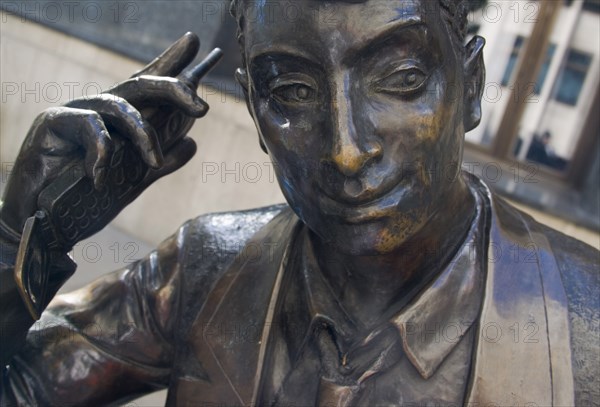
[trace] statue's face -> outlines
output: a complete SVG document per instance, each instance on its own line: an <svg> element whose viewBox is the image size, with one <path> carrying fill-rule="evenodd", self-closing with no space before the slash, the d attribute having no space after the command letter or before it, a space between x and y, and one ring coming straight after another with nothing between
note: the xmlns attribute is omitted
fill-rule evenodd
<svg viewBox="0 0 600 407"><path fill-rule="evenodd" d="M460 166L464 133L463 62L438 11L425 1L372 0L358 3L310 1L294 1L303 12L281 10L278 18L277 9L263 10L254 1L245 28L245 48L248 71L248 89L249 107L257 124L262 141L272 159L282 191L296 213L321 238L334 242L345 252L365 255L391 252L415 235L437 211L451 210Z"/></svg>

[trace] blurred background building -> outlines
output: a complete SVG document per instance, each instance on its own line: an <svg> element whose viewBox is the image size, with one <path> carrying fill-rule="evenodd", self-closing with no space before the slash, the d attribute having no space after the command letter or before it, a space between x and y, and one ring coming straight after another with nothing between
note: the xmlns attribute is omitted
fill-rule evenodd
<svg viewBox="0 0 600 407"><path fill-rule="evenodd" d="M207 212L236 210L284 202L267 156L259 149L255 127L247 112L240 87L233 81L233 71L241 63L235 38L235 23L228 13L229 0L30 0L0 1L0 80L2 87L0 126L1 191L5 184L20 145L37 113L48 107L59 105L70 99L96 93L130 76L188 30L196 32L202 41L199 59L217 45L225 50L225 58L199 88L199 93L212 107L207 117L198 121L190 133L199 146L197 156L181 170L153 185L100 234L77 245L71 253L81 268L63 290L71 290L97 276L138 259L188 219ZM483 177L490 186L541 221L599 248L600 212L600 119L599 90L600 48L600 0L472 0L482 7L470 14L469 32L486 37L485 59L487 74L481 126L466 135L465 167ZM266 0L274 14L293 20L299 13L293 0ZM131 406L163 405L164 394L133 402Z"/></svg>
<svg viewBox="0 0 600 407"><path fill-rule="evenodd" d="M521 185L507 183L499 188L505 193L546 210L598 229L599 140L600 0L549 0L545 1L487 1L483 8L473 13L470 20L470 32L487 38L485 57L487 73L482 122L478 128L466 135L473 150L503 162L522 172ZM534 171L542 190L524 185Z"/></svg>

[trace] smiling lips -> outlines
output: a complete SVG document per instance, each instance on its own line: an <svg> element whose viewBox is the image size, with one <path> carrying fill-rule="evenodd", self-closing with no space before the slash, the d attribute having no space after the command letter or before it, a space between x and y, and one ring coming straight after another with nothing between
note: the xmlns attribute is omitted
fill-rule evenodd
<svg viewBox="0 0 600 407"><path fill-rule="evenodd" d="M336 198L332 198L331 194L327 194L322 188L318 188L319 192L317 199L322 211L326 214L341 218L348 223L362 223L372 221L389 215L396 210L403 197L407 195L411 188L403 182L403 178L398 179L396 182L380 182L377 188L365 188L365 183L359 179L349 178L344 182L343 193L335 195Z"/></svg>

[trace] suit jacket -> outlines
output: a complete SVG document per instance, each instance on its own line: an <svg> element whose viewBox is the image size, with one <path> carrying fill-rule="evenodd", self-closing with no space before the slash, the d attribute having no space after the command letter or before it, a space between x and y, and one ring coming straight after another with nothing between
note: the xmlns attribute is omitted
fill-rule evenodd
<svg viewBox="0 0 600 407"><path fill-rule="evenodd" d="M27 340L6 369L2 383L2 404L87 405L124 401L159 388L169 387L167 405L214 406L258 405L273 317L279 298L285 294L280 288L295 237L303 225L286 204L252 211L206 215L189 221L145 259L73 293L57 297L28 334ZM598 251L539 223L492 194L482 183L478 186L489 197L489 235L486 283L466 401L471 405L594 405L600 398Z"/></svg>

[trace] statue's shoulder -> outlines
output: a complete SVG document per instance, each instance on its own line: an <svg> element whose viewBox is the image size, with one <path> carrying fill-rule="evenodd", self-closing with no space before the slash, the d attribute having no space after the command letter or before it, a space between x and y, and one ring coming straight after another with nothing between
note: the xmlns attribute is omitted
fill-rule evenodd
<svg viewBox="0 0 600 407"><path fill-rule="evenodd" d="M178 234L179 242L182 251L181 274L184 281L182 295L184 299L183 316L183 325L191 323L203 301L198 299L205 299L214 285L228 268L235 258L244 248L249 239L276 216L290 207L286 204L281 204L248 210L213 213L202 215L188 221L182 225Z"/></svg>
<svg viewBox="0 0 600 407"><path fill-rule="evenodd" d="M228 252L235 254L242 249L246 241L278 214L289 207L286 203L258 208L238 211L210 213L199 216L187 222L186 245L191 246L197 250L199 245L219 246L219 248Z"/></svg>
<svg viewBox="0 0 600 407"><path fill-rule="evenodd" d="M551 253L555 260L560 271L563 282L567 288L573 286L585 291L587 296L591 290L598 290L600 282L600 251L585 243L537 221L530 215L520 210L488 189L483 192L488 193L492 213L500 228L508 232L506 236L521 236L533 233L541 235L547 239ZM600 302L600 297L594 297L599 298L596 305Z"/></svg>
<svg viewBox="0 0 600 407"><path fill-rule="evenodd" d="M570 312L582 312L593 309L597 319L600 312L600 251L589 245L537 221L525 214L523 218L529 229L542 235L547 239L553 256L560 272L561 277L570 305Z"/></svg>
<svg viewBox="0 0 600 407"><path fill-rule="evenodd" d="M510 229L516 224L524 226L527 231L541 235L547 239L552 257L555 258L570 305L570 312L582 312L586 309L594 309L597 316L600 308L600 251L585 243L537 221L529 215L519 210L499 197L493 196L494 203L493 208L494 214L504 226L509 225L506 229ZM523 232L516 227L512 231ZM513 221L518 218L518 222Z"/></svg>
<svg viewBox="0 0 600 407"><path fill-rule="evenodd" d="M584 278L589 282L595 282L596 289L600 280L600 271L599 267L600 259L600 252L593 247L585 243L570 236L565 235L559 231L542 224L538 224L538 228L547 238L550 243L562 273L568 276L572 274L577 275L578 279Z"/></svg>
<svg viewBox="0 0 600 407"><path fill-rule="evenodd" d="M181 245L184 251L184 272L191 275L203 274L214 269L220 270L227 266L244 247L250 238L278 214L290 207L286 204L281 204L246 210L204 214L188 221L180 228L186 232L179 234L184 241Z"/></svg>

